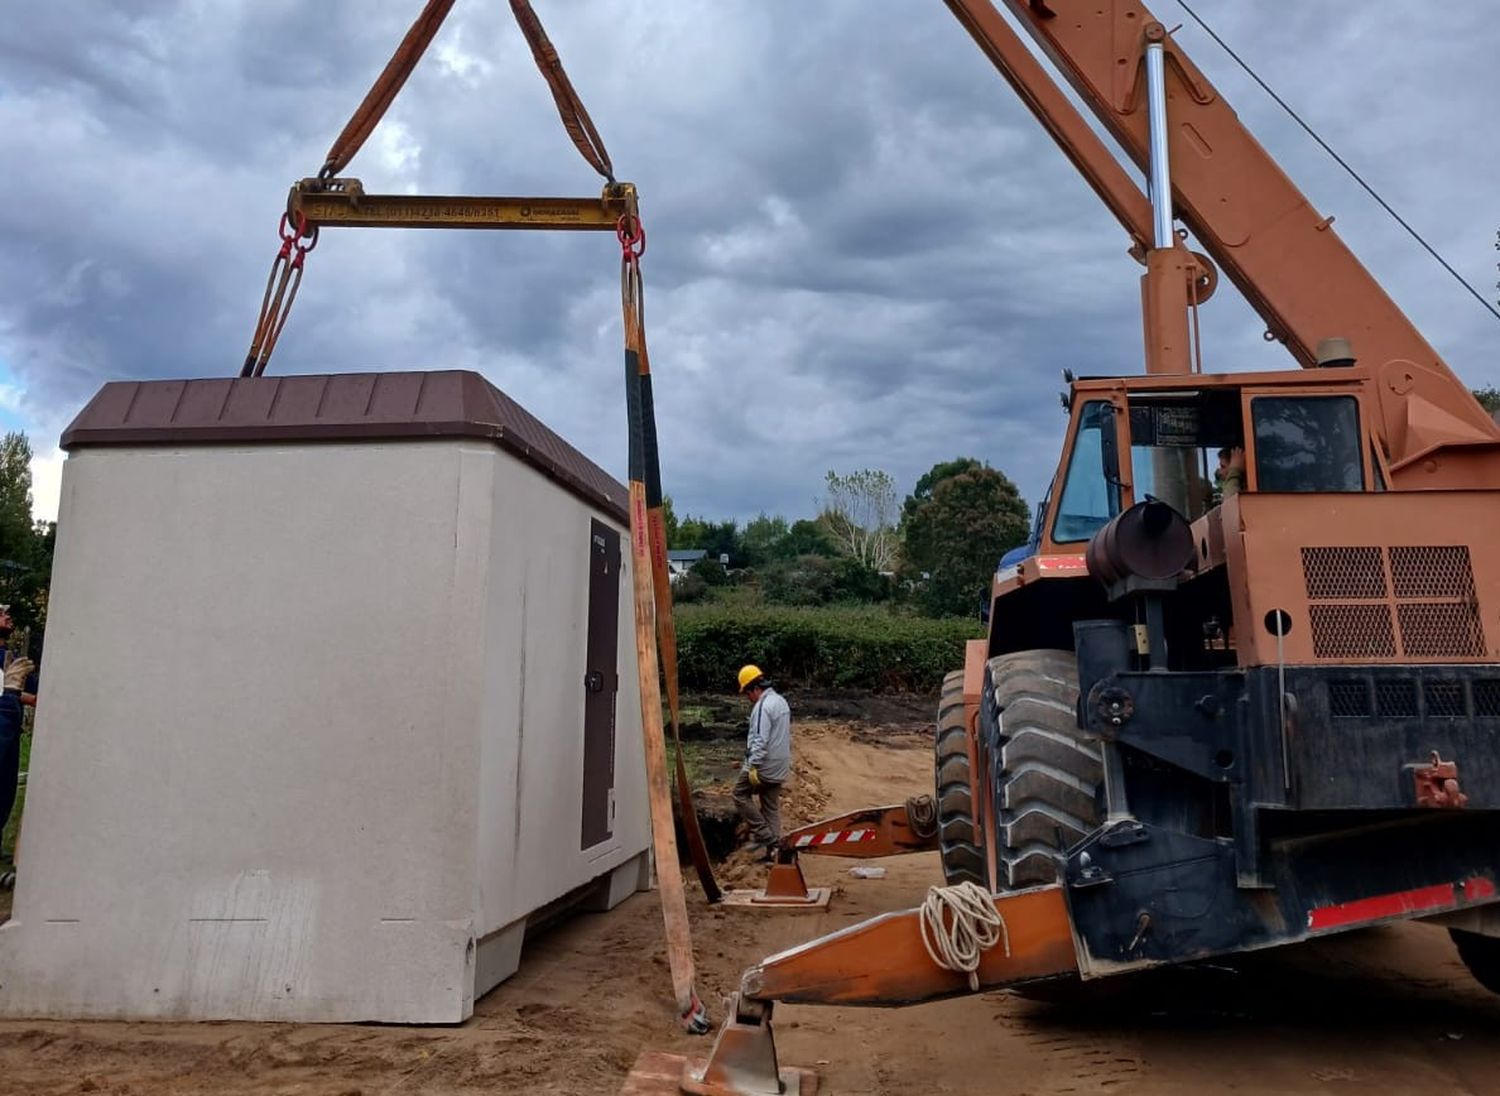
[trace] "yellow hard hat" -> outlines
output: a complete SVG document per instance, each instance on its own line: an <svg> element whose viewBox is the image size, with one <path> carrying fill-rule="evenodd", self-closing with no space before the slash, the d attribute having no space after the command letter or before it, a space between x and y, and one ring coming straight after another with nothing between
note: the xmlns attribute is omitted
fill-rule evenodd
<svg viewBox="0 0 1500 1096"><path fill-rule="evenodd" d="M762 671L753 664L747 664L738 671L739 692L744 692L748 686L763 676Z"/></svg>

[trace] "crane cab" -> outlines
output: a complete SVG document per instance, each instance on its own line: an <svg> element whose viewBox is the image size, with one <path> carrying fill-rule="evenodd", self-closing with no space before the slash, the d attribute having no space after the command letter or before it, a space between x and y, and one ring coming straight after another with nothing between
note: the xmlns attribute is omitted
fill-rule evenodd
<svg viewBox="0 0 1500 1096"><path fill-rule="evenodd" d="M1152 497L1166 502L1191 523L1199 555L1184 588L1193 594L1195 625L1232 631L1232 621L1274 609L1327 622L1329 612L1312 613L1302 558L1367 558L1388 588L1393 549L1429 549L1464 549L1464 570L1477 589L1500 590L1500 553L1493 485L1482 482L1423 491L1393 484L1384 436L1387 429L1373 376L1358 364L1319 370L1080 379L1071 385L1064 454L1037 516L1030 544L1002 558L991 591L989 654L1038 648L1070 649L1073 621L1110 615L1103 590L1088 576L1084 549L1099 530L1131 506ZM1332 639L1328 627L1292 629L1284 644L1309 658L1335 650L1349 657L1401 656L1424 648L1400 642L1399 607L1392 602L1391 638L1361 649ZM1443 656L1500 657L1499 616L1483 643L1457 637L1468 625L1450 621L1448 643L1432 638L1425 648ZM1349 610L1340 629L1359 632L1358 613Z"/></svg>

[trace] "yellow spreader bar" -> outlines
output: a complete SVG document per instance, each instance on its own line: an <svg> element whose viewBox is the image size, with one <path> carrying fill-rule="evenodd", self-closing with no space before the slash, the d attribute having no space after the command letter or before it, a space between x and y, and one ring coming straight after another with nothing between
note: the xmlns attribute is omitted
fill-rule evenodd
<svg viewBox="0 0 1500 1096"><path fill-rule="evenodd" d="M392 227L419 228L614 231L634 189L628 182L607 187L601 197L591 198L366 194L359 179L326 179L309 178L292 185L288 200L288 212L294 224L300 212L309 227Z"/></svg>

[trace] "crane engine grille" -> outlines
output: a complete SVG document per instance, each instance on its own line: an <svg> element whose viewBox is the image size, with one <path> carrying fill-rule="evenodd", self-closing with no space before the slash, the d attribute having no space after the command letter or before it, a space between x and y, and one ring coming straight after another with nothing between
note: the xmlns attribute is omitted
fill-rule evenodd
<svg viewBox="0 0 1500 1096"><path fill-rule="evenodd" d="M1301 555L1315 657L1328 659L1473 658L1484 656L1486 647L1468 546L1352 546L1302 547Z"/></svg>

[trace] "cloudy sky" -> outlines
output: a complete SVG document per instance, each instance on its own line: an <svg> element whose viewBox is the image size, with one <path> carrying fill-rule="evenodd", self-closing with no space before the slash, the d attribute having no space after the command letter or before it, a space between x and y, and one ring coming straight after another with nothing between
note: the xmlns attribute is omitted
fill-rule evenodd
<svg viewBox="0 0 1500 1096"><path fill-rule="evenodd" d="M648 227L647 308L667 487L682 515L810 514L825 469L885 468L904 490L935 461L971 454L1007 471L1034 501L1052 473L1062 426L1059 371L1139 371L1138 272L1121 231L937 0L534 0L623 177L639 184ZM37 513L55 512L59 431L106 379L234 375L245 352L288 183L310 173L421 4L416 0L52 0L20 6L0 27L0 427L27 429L37 447ZM480 371L614 473L625 471L617 269L614 241L600 235L346 232L325 232L272 368L276 373L462 367ZM1496 279L1495 103L1500 100L1500 27L1483 4L1415 5L1399 0L1283 5L1196 0L1203 15L1487 295ZM568 142L504 2L460 0L434 48L350 171L371 191L589 195L598 182ZM1454 284L1189 22L1178 39L1467 382L1500 384L1500 325ZM1209 368L1279 367L1291 361L1263 344L1255 317L1227 287L1204 311ZM1174 0L1156 2L1169 26L1186 19Z"/></svg>

